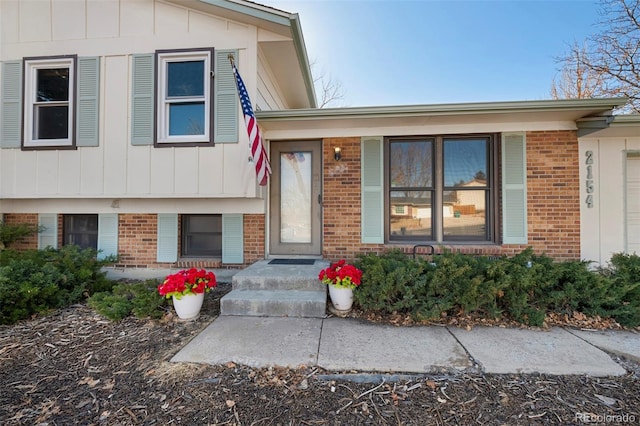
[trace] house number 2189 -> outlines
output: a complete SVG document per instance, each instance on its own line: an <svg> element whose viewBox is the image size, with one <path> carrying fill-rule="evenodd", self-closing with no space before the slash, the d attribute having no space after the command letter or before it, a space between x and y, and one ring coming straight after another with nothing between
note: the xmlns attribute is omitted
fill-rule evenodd
<svg viewBox="0 0 640 426"><path fill-rule="evenodd" d="M593 176L593 169L592 171L594 161L593 158L593 151L589 150L585 152L586 160L585 158L586 170L586 188L585 186L586 194L586 200L587 208L593 208L594 203L593 202L594 183Z"/></svg>

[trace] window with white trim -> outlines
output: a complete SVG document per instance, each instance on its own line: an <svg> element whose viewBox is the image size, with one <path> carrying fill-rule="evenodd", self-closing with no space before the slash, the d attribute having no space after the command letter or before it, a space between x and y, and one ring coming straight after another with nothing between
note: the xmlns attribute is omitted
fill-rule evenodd
<svg viewBox="0 0 640 426"><path fill-rule="evenodd" d="M211 100L213 63L212 50L208 49L186 50L156 51L157 74L156 85L156 141L158 145L167 144L208 144L213 143L212 130L212 104Z"/></svg>
<svg viewBox="0 0 640 426"><path fill-rule="evenodd" d="M76 56L66 56L64 57L38 58L24 58L24 92L25 96L24 109L24 147L58 147L74 145L74 108Z"/></svg>

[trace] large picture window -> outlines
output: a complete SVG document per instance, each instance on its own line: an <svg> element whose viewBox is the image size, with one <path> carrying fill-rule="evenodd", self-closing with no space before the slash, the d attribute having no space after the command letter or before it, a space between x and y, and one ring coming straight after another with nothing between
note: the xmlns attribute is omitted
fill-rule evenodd
<svg viewBox="0 0 640 426"><path fill-rule="evenodd" d="M387 205L386 232L388 241L426 242L477 241L490 241L494 239L493 233L495 216L493 205L493 142L496 138L491 135L483 136L402 138L388 138L386 146L387 170Z"/></svg>
<svg viewBox="0 0 640 426"><path fill-rule="evenodd" d="M182 50L178 51L156 51L157 74L157 106L156 140L158 144L211 143L213 138L211 130L212 124L211 116L212 110L211 95L212 67L213 63L211 50Z"/></svg>
<svg viewBox="0 0 640 426"><path fill-rule="evenodd" d="M25 123L24 130L24 147L50 147L73 146L74 112L75 67L76 57L68 57L36 58L24 58L24 91L25 95L24 110Z"/></svg>

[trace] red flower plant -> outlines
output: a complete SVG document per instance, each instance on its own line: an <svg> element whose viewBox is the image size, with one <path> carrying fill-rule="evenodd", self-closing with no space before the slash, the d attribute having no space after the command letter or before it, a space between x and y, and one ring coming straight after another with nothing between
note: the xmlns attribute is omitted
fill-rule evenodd
<svg viewBox="0 0 640 426"><path fill-rule="evenodd" d="M159 294L169 299L173 296L180 300L183 295L194 294L209 292L211 288L216 287L216 278L213 272L208 272L203 269L198 270L192 268L188 270L182 270L174 274L168 275L163 282L158 287Z"/></svg>
<svg viewBox="0 0 640 426"><path fill-rule="evenodd" d="M362 271L354 266L349 264L348 265L344 259L332 264L331 264L329 268L323 269L319 274L319 278L323 283L340 288L349 288L353 289L361 284Z"/></svg>

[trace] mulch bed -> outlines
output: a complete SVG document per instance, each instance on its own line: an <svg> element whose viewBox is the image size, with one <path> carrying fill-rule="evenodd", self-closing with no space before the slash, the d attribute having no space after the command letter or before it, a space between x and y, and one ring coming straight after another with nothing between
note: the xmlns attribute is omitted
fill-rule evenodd
<svg viewBox="0 0 640 426"><path fill-rule="evenodd" d="M630 372L622 377L598 378L578 376L455 374L449 375L369 375L358 372L328 372L315 367L255 369L233 364L218 366L169 363L170 358L218 316L219 298L230 289L223 283L207 297L202 313L196 321L183 322L168 314L162 322L128 318L116 323L106 320L85 305L77 305L15 325L0 327L0 425L162 425L173 424L196 425L325 425L354 424L394 425L459 424L578 424L596 421L600 423L636 424L640 419L640 367L636 364L615 358ZM375 320L401 324L408 320L391 316Z"/></svg>

